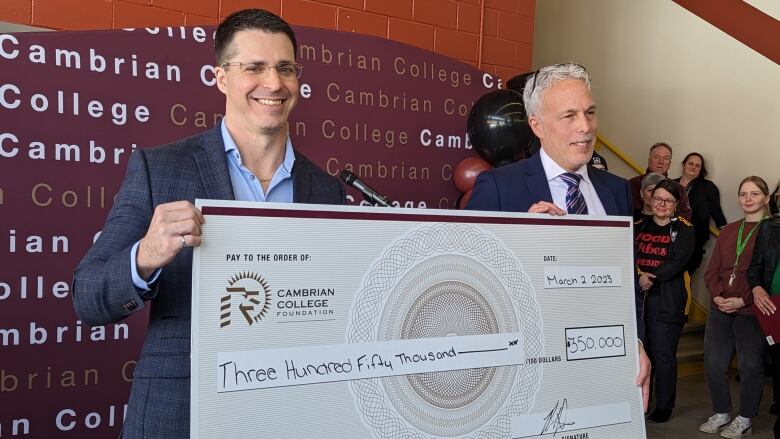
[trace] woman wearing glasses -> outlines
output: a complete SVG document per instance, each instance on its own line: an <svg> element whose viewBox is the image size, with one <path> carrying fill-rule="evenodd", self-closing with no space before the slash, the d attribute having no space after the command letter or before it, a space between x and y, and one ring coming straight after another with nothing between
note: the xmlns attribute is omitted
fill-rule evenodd
<svg viewBox="0 0 780 439"><path fill-rule="evenodd" d="M637 209L634 214L634 221L637 221L643 218L648 218L653 216L652 207L652 194L657 183L667 178L662 174L654 172L649 172L641 179L641 189L640 193L642 201L641 210Z"/></svg>
<svg viewBox="0 0 780 439"><path fill-rule="evenodd" d="M675 180L683 187L686 192L691 210L691 222L693 226L695 235L695 249L686 269L691 275L700 266L704 253L704 247L710 237L709 228L711 217L718 228L723 227L727 222L721 207L719 190L715 184L706 178L708 174L703 156L695 151L687 155L682 162L682 176Z"/></svg>
<svg viewBox="0 0 780 439"><path fill-rule="evenodd" d="M687 262L693 252L695 239L692 227L688 222L675 215L680 194L680 186L672 180L664 179L657 183L652 192L652 216L641 219L635 223L636 241L636 263L639 276L638 285L644 300L642 315L645 323L645 347L653 365L656 408L648 418L649 422L667 422L675 405L677 372L676 354L681 331L686 319L685 312L687 297L683 276Z"/></svg>
<svg viewBox="0 0 780 439"><path fill-rule="evenodd" d="M744 215L742 219L725 226L716 241L710 261L704 276L705 282L712 299L706 326L704 349L704 362L706 378L714 413L698 430L707 433L716 433L728 424L721 434L725 437L740 437L751 428L751 418L757 415L764 385L764 365L766 345L763 334L755 316L754 297L748 284L747 271L754 253L754 246L759 225L767 217L768 189L766 182L759 177L752 176L743 179L738 188L738 201ZM740 391L738 416L732 421L730 412L732 408L728 377L728 370L735 350L739 361Z"/></svg>

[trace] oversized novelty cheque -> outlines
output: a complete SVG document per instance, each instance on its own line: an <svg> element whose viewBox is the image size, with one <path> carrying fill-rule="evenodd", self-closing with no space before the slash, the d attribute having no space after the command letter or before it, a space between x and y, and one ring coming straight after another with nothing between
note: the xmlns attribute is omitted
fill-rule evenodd
<svg viewBox="0 0 780 439"><path fill-rule="evenodd" d="M377 208L311 206L197 200L204 215L203 243L193 254L191 433L193 438L283 437L288 438L515 438L538 437L645 437L640 391L636 386L637 355L631 219L620 217L563 216Z"/></svg>

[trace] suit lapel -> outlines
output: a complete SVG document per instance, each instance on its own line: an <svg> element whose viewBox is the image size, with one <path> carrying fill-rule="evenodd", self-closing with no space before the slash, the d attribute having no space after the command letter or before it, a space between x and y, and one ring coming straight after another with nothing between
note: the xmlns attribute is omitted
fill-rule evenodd
<svg viewBox="0 0 780 439"><path fill-rule="evenodd" d="M206 196L210 199L226 199L230 200L235 199L226 160L223 140L222 139L220 125L218 125L212 129L205 132L200 136L195 137L199 147L194 157L198 167L204 187L206 191Z"/></svg>
<svg viewBox="0 0 780 439"><path fill-rule="evenodd" d="M618 208L612 192L609 188L605 179L600 173L595 171L589 166L587 168L589 177L597 193L607 215L619 215Z"/></svg>
<svg viewBox="0 0 780 439"><path fill-rule="evenodd" d="M295 152L295 160L292 171L293 187L293 203L309 203L311 199L311 175L309 171L309 165L306 158L302 155Z"/></svg>
<svg viewBox="0 0 780 439"><path fill-rule="evenodd" d="M526 171L527 185L530 194L531 205L539 201L545 201L552 202L552 197L547 179L541 159L540 153L537 153L528 159L528 165Z"/></svg>

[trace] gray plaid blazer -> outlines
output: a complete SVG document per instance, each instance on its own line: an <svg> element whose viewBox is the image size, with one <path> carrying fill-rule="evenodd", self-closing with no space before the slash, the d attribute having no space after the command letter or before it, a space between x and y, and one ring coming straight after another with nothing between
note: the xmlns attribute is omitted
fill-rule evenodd
<svg viewBox="0 0 780 439"><path fill-rule="evenodd" d="M130 260L131 247L144 236L157 205L178 200L211 199L234 199L220 128L218 126L203 133L160 147L136 150L130 158L125 178L100 236L75 270L72 291L76 312L82 321L91 325L100 325L120 320L143 309L147 304L151 304L149 324L141 355L134 371L134 378L122 435L126 438L189 438L190 334L192 248L183 249L171 263L164 267L150 292L139 291L132 282ZM292 172L294 203L341 204L345 203L345 192L339 181L324 172L298 152Z"/></svg>

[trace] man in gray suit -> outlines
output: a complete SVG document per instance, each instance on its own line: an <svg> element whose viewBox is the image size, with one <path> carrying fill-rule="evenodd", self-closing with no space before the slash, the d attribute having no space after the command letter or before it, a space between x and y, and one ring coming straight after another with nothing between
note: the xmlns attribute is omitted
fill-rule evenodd
<svg viewBox="0 0 780 439"><path fill-rule="evenodd" d="M141 355L136 368L122 435L126 438L189 438L190 338L192 247L200 245L202 239L216 239L201 235L202 216L192 203L197 198L332 204L344 204L345 195L341 184L293 149L288 133L288 117L298 101L301 66L295 62L297 43L292 29L279 17L262 9L236 11L219 25L215 37L217 87L226 97L226 110L222 123L209 131L160 147L135 151L130 158L126 176L100 236L76 269L72 291L76 312L83 321L91 325L104 324L122 319L151 304L149 326Z"/></svg>

